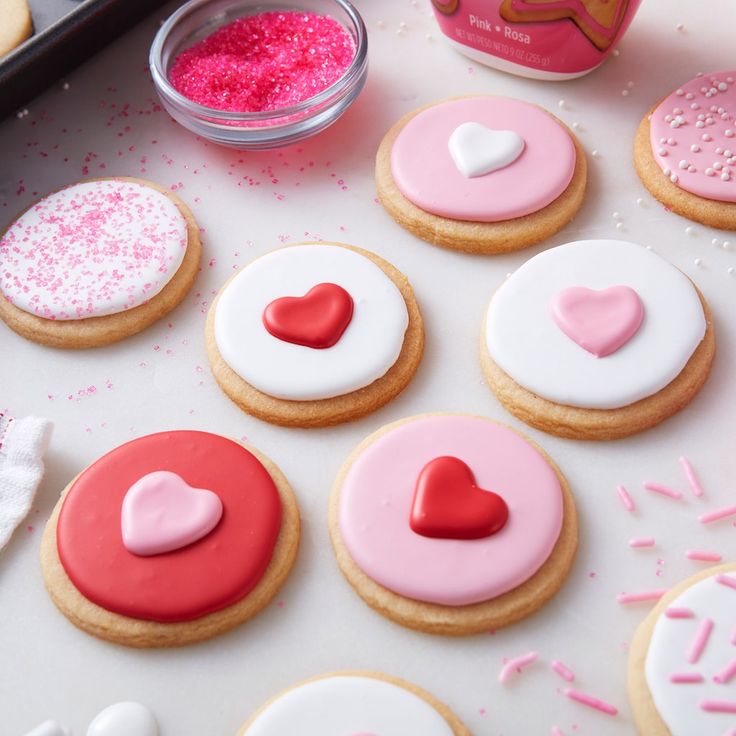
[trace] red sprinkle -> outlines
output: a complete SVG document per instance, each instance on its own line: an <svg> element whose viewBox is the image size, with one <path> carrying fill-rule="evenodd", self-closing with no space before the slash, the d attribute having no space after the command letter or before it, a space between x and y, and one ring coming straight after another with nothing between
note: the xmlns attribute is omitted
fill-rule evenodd
<svg viewBox="0 0 736 736"><path fill-rule="evenodd" d="M319 14L289 11L285 12L266 12L240 18L223 26L209 36L177 55L169 74L169 80L176 90L194 102L219 110L250 112L277 110L307 100L327 88L342 76L355 57L355 44L349 32L335 19Z"/></svg>

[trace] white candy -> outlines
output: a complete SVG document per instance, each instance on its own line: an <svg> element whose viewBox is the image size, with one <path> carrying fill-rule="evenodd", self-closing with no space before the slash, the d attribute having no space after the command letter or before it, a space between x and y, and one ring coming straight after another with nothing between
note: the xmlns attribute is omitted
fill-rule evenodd
<svg viewBox="0 0 736 736"><path fill-rule="evenodd" d="M26 734L25 736L71 736L71 732L54 721L49 720L44 722Z"/></svg>
<svg viewBox="0 0 736 736"><path fill-rule="evenodd" d="M157 722L151 711L144 705L134 702L122 702L110 706L98 714L91 723L87 731L87 736L160 736Z"/></svg>

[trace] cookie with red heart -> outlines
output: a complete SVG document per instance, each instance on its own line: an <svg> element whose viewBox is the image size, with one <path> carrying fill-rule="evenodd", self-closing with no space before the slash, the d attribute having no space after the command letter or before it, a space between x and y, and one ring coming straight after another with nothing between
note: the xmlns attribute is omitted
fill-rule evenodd
<svg viewBox="0 0 736 736"><path fill-rule="evenodd" d="M259 451L227 438L206 432L182 430L144 436L117 447L86 468L66 487L44 531L41 552L42 571L48 592L59 609L76 626L95 636L132 647L167 647L190 643L220 634L251 618L267 605L284 582L294 562L299 542L300 524L296 500L282 472Z"/></svg>
<svg viewBox="0 0 736 736"><path fill-rule="evenodd" d="M375 173L378 196L383 206L399 225L425 241L455 250L478 254L496 254L514 251L546 239L566 226L582 205L588 176L585 154L575 135L557 118L537 105L506 97L485 95L442 100L407 113L386 133L377 152Z"/></svg>
<svg viewBox="0 0 736 736"><path fill-rule="evenodd" d="M365 250L336 243L314 243L290 246L267 253L244 267L224 285L210 309L206 329L207 349L212 370L221 388L242 410L266 421L286 426L315 427L341 423L363 416L390 401L407 386L421 361L424 341L422 318L408 279L387 261Z"/></svg>
<svg viewBox="0 0 736 736"><path fill-rule="evenodd" d="M457 635L477 633L509 625L533 613L557 592L569 572L577 546L577 518L574 500L564 477L552 460L534 443L508 427L482 417L460 414L427 414L404 419L385 426L364 440L347 459L334 483L329 510L330 535L340 569L354 589L373 609L402 625L431 633Z"/></svg>
<svg viewBox="0 0 736 736"><path fill-rule="evenodd" d="M486 378L501 403L521 420L550 434L579 439L617 439L648 429L675 414L693 399L707 378L716 351L711 313L703 296L687 276L648 248L622 241L593 240L570 243L542 252L523 265L493 294L481 333L481 363Z"/></svg>

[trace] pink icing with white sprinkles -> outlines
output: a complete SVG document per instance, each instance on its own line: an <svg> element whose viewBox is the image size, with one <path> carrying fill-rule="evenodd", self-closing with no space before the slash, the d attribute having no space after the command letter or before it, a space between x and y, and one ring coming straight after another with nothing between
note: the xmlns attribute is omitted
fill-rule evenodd
<svg viewBox="0 0 736 736"><path fill-rule="evenodd" d="M13 222L0 240L0 292L17 308L50 320L73 320L108 315L128 310L149 300L162 290L181 265L187 246L187 222L175 203L161 192L137 182L105 179L75 184L42 199Z"/></svg>
<svg viewBox="0 0 736 736"><path fill-rule="evenodd" d="M655 159L666 176L679 187L703 198L736 203L736 70L697 76L664 99L653 112L650 119L650 140Z"/></svg>

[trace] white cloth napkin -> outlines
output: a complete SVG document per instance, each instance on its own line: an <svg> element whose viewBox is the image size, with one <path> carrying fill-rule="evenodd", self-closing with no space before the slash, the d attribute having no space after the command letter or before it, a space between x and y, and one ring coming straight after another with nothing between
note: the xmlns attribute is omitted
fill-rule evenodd
<svg viewBox="0 0 736 736"><path fill-rule="evenodd" d="M44 472L43 457L50 440L52 425L49 420L35 417L16 419L0 413L0 550L6 545L15 529L28 513L34 500L35 494Z"/></svg>

